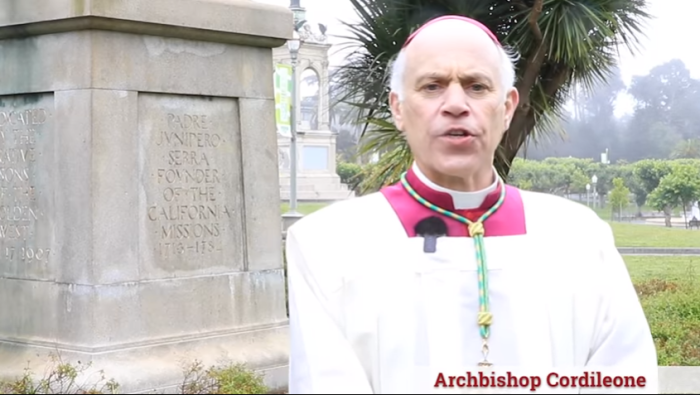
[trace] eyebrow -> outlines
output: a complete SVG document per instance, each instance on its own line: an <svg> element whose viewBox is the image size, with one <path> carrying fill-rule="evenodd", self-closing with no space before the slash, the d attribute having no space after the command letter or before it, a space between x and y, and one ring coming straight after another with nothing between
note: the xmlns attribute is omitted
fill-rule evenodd
<svg viewBox="0 0 700 395"><path fill-rule="evenodd" d="M470 82L477 81L484 81L491 84L494 80L484 73L480 72L469 72L460 74L459 78L462 82L466 81ZM446 74L444 73L434 71L430 71L420 75L417 81L418 84L422 83L427 80L444 80L448 78Z"/></svg>

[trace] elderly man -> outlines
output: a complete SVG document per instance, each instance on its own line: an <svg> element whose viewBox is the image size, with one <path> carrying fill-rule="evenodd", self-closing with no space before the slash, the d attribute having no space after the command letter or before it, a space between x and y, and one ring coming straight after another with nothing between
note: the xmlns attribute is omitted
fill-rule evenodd
<svg viewBox="0 0 700 395"><path fill-rule="evenodd" d="M559 197L520 190L504 184L493 168L494 154L519 102L512 61L495 36L476 20L448 15L428 22L408 39L392 68L390 104L396 126L405 136L416 161L398 183L366 196L334 204L304 218L289 229L287 236L291 347L289 380L291 393L426 393L450 384L447 375L473 368L505 374L501 369L526 368L542 373L540 390L556 383L545 373L571 368L581 373L606 368L637 372L635 389L603 384L603 391L636 390L655 394L656 353L650 330L609 226L586 207ZM469 380L453 377L452 385L468 385ZM581 390L579 386L552 390ZM528 387L518 391L531 394Z"/></svg>

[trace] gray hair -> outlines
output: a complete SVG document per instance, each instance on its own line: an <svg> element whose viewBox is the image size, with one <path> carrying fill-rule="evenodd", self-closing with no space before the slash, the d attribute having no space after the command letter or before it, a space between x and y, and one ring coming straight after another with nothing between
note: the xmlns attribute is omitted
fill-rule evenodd
<svg viewBox="0 0 700 395"><path fill-rule="evenodd" d="M516 77L515 70L515 65L520 58L516 51L499 46L498 48L501 60L500 65L500 72L503 96L504 101L508 89L514 86ZM404 75L406 67L406 56L405 49L402 49L389 67L390 73L390 90L398 95L399 101L403 101L404 97Z"/></svg>

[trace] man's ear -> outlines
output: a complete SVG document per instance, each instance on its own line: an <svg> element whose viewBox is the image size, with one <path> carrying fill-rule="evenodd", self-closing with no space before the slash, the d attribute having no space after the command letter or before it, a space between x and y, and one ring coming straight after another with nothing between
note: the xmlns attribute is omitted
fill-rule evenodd
<svg viewBox="0 0 700 395"><path fill-rule="evenodd" d="M514 113L518 106L519 102L519 95L518 91L515 87L511 87L508 92L506 96L505 104L504 125L504 131L509 129L512 120L514 116Z"/></svg>
<svg viewBox="0 0 700 395"><path fill-rule="evenodd" d="M392 114L393 119L396 127L399 131L403 131L403 121L401 109L401 104L399 99L398 94L392 91L389 96L389 103Z"/></svg>

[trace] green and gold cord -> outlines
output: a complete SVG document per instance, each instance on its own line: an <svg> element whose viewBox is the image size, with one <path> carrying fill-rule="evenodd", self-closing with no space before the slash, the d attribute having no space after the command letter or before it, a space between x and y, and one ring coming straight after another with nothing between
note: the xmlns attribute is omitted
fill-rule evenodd
<svg viewBox="0 0 700 395"><path fill-rule="evenodd" d="M491 365L486 360L488 352L488 348L487 341L489 337L493 317L489 309L488 274L485 252L484 241L484 223L494 212L500 208L505 200L506 189L499 177L501 189L499 197L496 203L480 217L477 221L473 222L462 216L443 209L429 202L418 194L411 186L406 179L406 172L401 175L401 182L403 186L414 199L431 210L463 223L468 227L469 234L474 240L477 265L478 282L479 290L479 301L480 307L477 316L477 323L480 328L480 332L483 342L482 351L484 355L484 361L480 365Z"/></svg>

